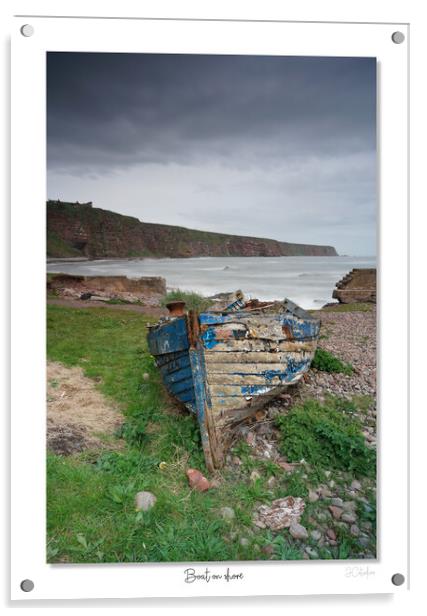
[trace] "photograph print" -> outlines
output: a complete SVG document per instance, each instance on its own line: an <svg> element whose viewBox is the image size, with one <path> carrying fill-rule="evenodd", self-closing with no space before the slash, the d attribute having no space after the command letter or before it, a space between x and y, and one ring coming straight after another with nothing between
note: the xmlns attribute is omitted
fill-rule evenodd
<svg viewBox="0 0 427 616"><path fill-rule="evenodd" d="M376 59L369 57L248 56L183 54L47 52L47 78L46 310L47 322L47 562L52 563L138 563L376 559L376 381L376 250L377 246Z"/></svg>

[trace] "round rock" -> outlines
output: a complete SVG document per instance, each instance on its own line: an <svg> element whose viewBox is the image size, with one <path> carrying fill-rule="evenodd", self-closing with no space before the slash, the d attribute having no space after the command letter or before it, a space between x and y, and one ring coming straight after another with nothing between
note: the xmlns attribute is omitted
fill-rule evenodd
<svg viewBox="0 0 427 616"><path fill-rule="evenodd" d="M135 506L138 511L147 511L152 508L155 504L157 499L155 495L150 492L144 491L137 493L135 499Z"/></svg>
<svg viewBox="0 0 427 616"><path fill-rule="evenodd" d="M298 523L294 522L290 525L289 531L291 535L294 539L303 540L309 539L308 538L308 533L305 527Z"/></svg>
<svg viewBox="0 0 427 616"><path fill-rule="evenodd" d="M311 558L315 559L319 558L317 551L313 548L309 546L308 545L305 549L305 551L310 557Z"/></svg>
<svg viewBox="0 0 427 616"><path fill-rule="evenodd" d="M220 510L221 515L223 518L224 519L230 521L234 519L235 518L235 514L234 510L230 507L225 506L227 507L222 507Z"/></svg>

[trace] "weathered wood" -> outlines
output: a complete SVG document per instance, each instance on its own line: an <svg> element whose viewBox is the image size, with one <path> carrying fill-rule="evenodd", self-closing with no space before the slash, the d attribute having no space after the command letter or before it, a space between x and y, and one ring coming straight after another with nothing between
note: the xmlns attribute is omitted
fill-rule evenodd
<svg viewBox="0 0 427 616"><path fill-rule="evenodd" d="M218 342L211 348L206 348L206 353L221 352L258 352L263 351L272 353L282 351L289 352L308 351L306 352L314 351L316 347L316 342L314 341L301 342L297 341L279 341L247 339L241 340L229 339Z"/></svg>
<svg viewBox="0 0 427 616"><path fill-rule="evenodd" d="M211 470L221 467L224 461L224 450L229 445L238 424L246 419L287 388L289 384L300 379L309 366L314 354L320 323L307 313L290 302L281 312L256 310L251 312L241 311L228 314L206 313L199 315L192 313L185 317L167 321L150 330L149 346L161 371L166 388L197 415L207 467Z"/></svg>
<svg viewBox="0 0 427 616"><path fill-rule="evenodd" d="M285 380L279 376L271 376L270 378L257 374L237 374L215 373L213 374L208 374L207 380L209 385L263 385L281 385ZM282 373L285 377L286 371L282 370Z"/></svg>
<svg viewBox="0 0 427 616"><path fill-rule="evenodd" d="M184 350L189 348L186 319L182 317L168 323L166 323L160 328L154 328L150 330L147 336L151 353L157 355L167 354Z"/></svg>
<svg viewBox="0 0 427 616"><path fill-rule="evenodd" d="M309 352L279 352L275 353L269 352L247 352L243 353L239 352L210 352L205 352L205 363L210 366L214 364L219 366L230 363L244 365L252 364L254 368L249 371L254 373L258 370L267 370L266 366L260 368L258 364L285 365L289 364L289 360L298 361L312 359L313 353ZM228 372L232 368L226 368ZM215 371L214 368L209 368ZM276 369L274 366L272 369Z"/></svg>
<svg viewBox="0 0 427 616"><path fill-rule="evenodd" d="M245 396L239 397L231 396L227 397L217 396L211 396L212 412L219 417L221 417L221 412L235 411L237 412L246 409L257 409L265 405L272 399L278 396L282 392L286 390L287 385L282 385L274 388L274 389L262 396L247 396L248 400Z"/></svg>
<svg viewBox="0 0 427 616"><path fill-rule="evenodd" d="M232 385L213 384L209 386L209 390L211 397L229 397L231 396L245 399L248 396L259 395L269 393L275 386L272 384L264 384Z"/></svg>

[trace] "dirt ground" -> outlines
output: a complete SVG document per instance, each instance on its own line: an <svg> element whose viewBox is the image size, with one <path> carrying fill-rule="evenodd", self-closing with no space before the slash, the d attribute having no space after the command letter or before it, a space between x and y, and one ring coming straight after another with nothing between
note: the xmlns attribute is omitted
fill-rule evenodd
<svg viewBox="0 0 427 616"><path fill-rule="evenodd" d="M67 455L88 449L97 448L117 448L119 441L113 437L123 420L123 416L115 405L104 397L97 389L94 381L84 376L82 369L78 367L69 368L57 362L48 362L47 367L47 442L48 448L58 454Z"/></svg>

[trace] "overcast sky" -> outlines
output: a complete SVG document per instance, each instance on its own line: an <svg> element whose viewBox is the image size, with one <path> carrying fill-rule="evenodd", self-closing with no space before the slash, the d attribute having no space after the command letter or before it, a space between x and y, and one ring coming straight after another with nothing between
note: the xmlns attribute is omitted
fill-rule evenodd
<svg viewBox="0 0 427 616"><path fill-rule="evenodd" d="M296 242L334 245L341 255L374 255L376 251L376 64L374 58L337 58L67 53L48 53L48 198L75 201L93 201L94 206L137 217L142 221L175 224L194 228Z"/></svg>

